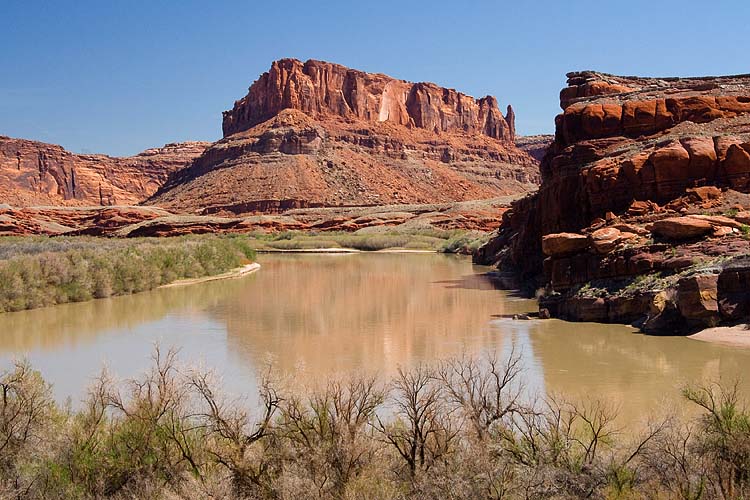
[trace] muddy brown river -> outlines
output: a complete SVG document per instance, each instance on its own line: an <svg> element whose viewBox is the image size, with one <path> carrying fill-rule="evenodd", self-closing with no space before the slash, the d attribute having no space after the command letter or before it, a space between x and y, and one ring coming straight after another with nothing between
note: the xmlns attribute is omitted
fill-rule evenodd
<svg viewBox="0 0 750 500"><path fill-rule="evenodd" d="M147 368L155 345L179 348L181 361L215 369L223 378L224 387L253 401L257 372L271 362L282 372L304 380L323 380L330 375L363 370L390 376L397 368L469 353L495 352L503 356L515 349L522 357L530 393L552 392L573 398L596 397L619 407L622 422L634 422L682 403L678 390L686 383L721 379L729 382L749 372L750 349L709 344L682 337L644 336L625 326L571 323L554 320L511 320L503 317L535 309L533 302L496 289L483 274L488 270L463 257L426 254L376 254L259 255L262 270L245 278L151 291L137 295L0 315L0 361L6 369L14 358L26 357L53 385L55 396L61 401L70 396L75 406L93 377L105 366L120 378L134 377Z"/></svg>

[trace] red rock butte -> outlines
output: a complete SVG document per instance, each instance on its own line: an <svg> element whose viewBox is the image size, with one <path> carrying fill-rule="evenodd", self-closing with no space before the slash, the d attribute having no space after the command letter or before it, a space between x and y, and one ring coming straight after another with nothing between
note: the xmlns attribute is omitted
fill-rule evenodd
<svg viewBox="0 0 750 500"><path fill-rule="evenodd" d="M326 62L285 59L272 63L271 68L251 85L248 93L223 115L224 138L212 145L187 168L173 174L148 203L183 213L228 215L281 212L295 208L363 206L455 202L526 193L536 188L539 179L538 160L515 145L514 114L511 107L504 117L492 96L479 99L429 83L411 83L379 74L371 74Z"/></svg>
<svg viewBox="0 0 750 500"><path fill-rule="evenodd" d="M412 127L417 127L436 132L463 131L473 134L481 134L510 143L515 139L514 111L509 104L506 117L499 111L497 100L490 95L479 99L430 83L412 83L380 74L371 74L327 62L312 60L304 62L294 59L283 59L272 63L271 68L252 84L247 95L235 103L233 109L223 113L223 131L225 137L251 128L275 116L284 109L297 109L315 118L334 116L372 122L385 122Z"/></svg>

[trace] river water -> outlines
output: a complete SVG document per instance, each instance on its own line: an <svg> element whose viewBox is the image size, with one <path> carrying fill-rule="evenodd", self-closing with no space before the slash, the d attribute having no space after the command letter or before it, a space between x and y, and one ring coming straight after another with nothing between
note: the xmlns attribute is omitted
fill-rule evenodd
<svg viewBox="0 0 750 500"><path fill-rule="evenodd" d="M122 379L138 375L148 367L156 344L180 349L179 360L217 370L227 391L254 400L257 373L271 363L281 372L309 382L352 371L376 372L387 378L398 368L464 354L477 354L489 351L505 356L513 349L523 358L524 376L531 392L562 394L569 398L596 397L617 406L623 422L632 422L681 404L679 392L683 384L712 380L734 381L750 368L750 349L714 345L680 337L656 337L637 334L631 327L542 320L512 320L505 316L533 310L535 303L496 289L484 275L488 268L473 265L466 257L427 254L375 254L332 255L260 254L261 271L244 278L157 290L136 295L0 315L0 363L7 369L14 359L25 357L52 383L55 396L61 401L70 397L74 406L103 365Z"/></svg>

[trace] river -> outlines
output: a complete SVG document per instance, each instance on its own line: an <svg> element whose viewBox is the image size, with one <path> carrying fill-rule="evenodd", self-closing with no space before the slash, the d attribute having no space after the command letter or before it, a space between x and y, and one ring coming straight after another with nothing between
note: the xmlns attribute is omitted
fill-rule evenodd
<svg viewBox="0 0 750 500"><path fill-rule="evenodd" d="M53 386L55 397L61 401L69 397L75 407L91 380L105 365L121 379L135 376L147 368L155 345L179 348L181 361L215 369L230 392L254 400L257 373L271 363L282 373L304 380L322 380L331 375L363 370L390 376L399 368L459 355L495 352L504 357L513 349L523 358L524 374L530 393L557 393L571 398L596 397L617 406L624 422L633 422L682 404L678 391L686 383L710 380L733 381L750 367L750 349L709 344L682 337L656 337L637 334L631 327L543 320L512 320L506 316L534 310L534 302L496 289L484 275L488 268L474 265L465 257L430 254L374 254L333 255L269 254L260 255L261 271L243 278L158 290L135 295L0 315L0 357L6 369L15 358L27 357Z"/></svg>

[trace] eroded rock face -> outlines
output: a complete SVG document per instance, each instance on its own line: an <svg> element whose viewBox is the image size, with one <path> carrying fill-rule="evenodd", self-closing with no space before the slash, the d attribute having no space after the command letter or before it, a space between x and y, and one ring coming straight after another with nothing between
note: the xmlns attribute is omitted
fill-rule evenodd
<svg viewBox="0 0 750 500"><path fill-rule="evenodd" d="M262 75L249 89L247 96L236 102L232 110L224 112L223 129L225 137L251 128L275 116L284 109L297 109L315 118L333 116L371 122L386 122L398 125L418 127L437 132L460 131L485 135L507 142L513 142L515 133L514 113L509 105L505 117L499 110L497 100L492 96L476 99L451 89L443 88L431 83L411 83L380 74L370 74L328 62L309 60L304 63L295 59L283 59L272 63L270 70Z"/></svg>
<svg viewBox="0 0 750 500"><path fill-rule="evenodd" d="M98 205L135 204L149 197L166 181L169 174L186 166L201 154L209 144L202 142L190 142L175 144L168 144L163 147L150 149L131 157L117 158L104 155L74 154L57 145L0 136L0 202L19 207L34 205Z"/></svg>
<svg viewBox="0 0 750 500"><path fill-rule="evenodd" d="M730 318L718 307L715 317L712 304L697 305L688 275L681 285L667 281L664 286L674 291L683 290L683 299L664 298L664 311L649 315L656 296L629 293L640 285L636 280L645 275L654 280L675 276L675 280L695 265L709 265L718 258L713 296L724 294L724 265L750 253L750 241L740 236L748 231L744 221L750 193L750 75L709 78L627 78L593 72L569 73L568 86L560 92L562 113L556 117L556 135L541 164L542 183L538 192L518 202L505 215L498 236L479 252L476 260L518 272L529 289L546 286L554 290L557 297L548 304L551 314L570 319L599 318L604 321L631 321L649 316L652 331ZM545 237L561 233L588 235L590 246L574 254L551 254L545 250ZM595 279L610 283L595 296L587 297L577 289L587 284L596 290ZM704 306L711 308L711 315L694 312ZM619 281L624 289L613 294ZM745 310L735 304L728 309Z"/></svg>
<svg viewBox="0 0 750 500"><path fill-rule="evenodd" d="M718 274L707 274L684 278L679 281L677 287L677 304L681 315L689 323L696 323L701 326L713 326L719 323L720 317L717 297L718 291Z"/></svg>
<svg viewBox="0 0 750 500"><path fill-rule="evenodd" d="M442 203L491 198L529 192L539 183L538 161L514 144L514 114L510 106L504 117L494 97L478 99L428 83L409 83L379 74L370 74L326 62L286 59L278 61L251 86L248 94L224 114L224 138L214 144L188 168L175 174L148 202L181 213L227 215L277 213L294 208L358 206L374 206L403 203Z"/></svg>
<svg viewBox="0 0 750 500"><path fill-rule="evenodd" d="M750 190L750 77L727 77L703 79L666 79L626 78L592 72L568 74L569 86L561 92L562 113L556 119L556 136L541 166L542 184L533 201L517 203L518 208L505 217L519 217L523 222L517 225L508 219L507 228L517 227L511 255L516 257L512 263L529 277L538 273L541 266L541 235L559 232L577 232L608 212L622 213L641 204L643 213L652 212L654 206L663 205L685 194L688 189L698 187L729 188L744 192Z"/></svg>
<svg viewBox="0 0 750 500"><path fill-rule="evenodd" d="M500 198L491 200L480 200L442 204L381 206L377 207L291 208L280 214L253 215L237 217L222 217L210 215L178 215L157 207L143 206L89 207L70 206L13 208L7 205L0 205L0 236L21 236L41 234L53 236L66 235L115 236L121 237L150 236L163 237L207 233L234 233L296 231L356 231L363 228L390 227L397 231L412 231L416 228L442 230L465 230L487 232L498 229L497 213L508 209L508 200Z"/></svg>

